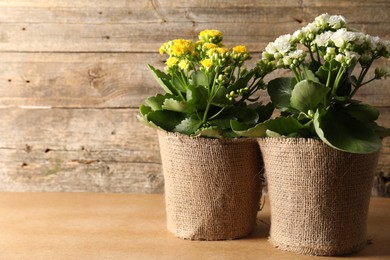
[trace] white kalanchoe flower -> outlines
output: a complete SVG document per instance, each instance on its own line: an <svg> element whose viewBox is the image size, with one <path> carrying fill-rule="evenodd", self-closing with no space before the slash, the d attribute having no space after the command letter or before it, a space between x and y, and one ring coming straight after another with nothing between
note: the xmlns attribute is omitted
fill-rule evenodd
<svg viewBox="0 0 390 260"><path fill-rule="evenodd" d="M274 46L278 53L284 54L288 52L292 49L292 45L291 45L290 41L292 37L290 34L286 34L279 37L274 41Z"/></svg>
<svg viewBox="0 0 390 260"><path fill-rule="evenodd" d="M301 41L304 37L305 36L303 30L298 30L293 33L291 41L295 43L297 43Z"/></svg>
<svg viewBox="0 0 390 260"><path fill-rule="evenodd" d="M345 54L348 59L349 60L354 63L358 62L357 61L360 57L359 53L351 51L345 51Z"/></svg>
<svg viewBox="0 0 390 260"><path fill-rule="evenodd" d="M331 31L327 31L321 34L317 35L314 41L315 44L319 47L328 47L330 39L333 34L333 32Z"/></svg>
<svg viewBox="0 0 390 260"><path fill-rule="evenodd" d="M268 43L268 44L265 49L265 52L262 53L265 55L272 55L276 53L277 51L276 47L275 47L273 42L272 42Z"/></svg>
<svg viewBox="0 0 390 260"><path fill-rule="evenodd" d="M390 77L390 68L388 67L379 67L375 69L375 78L378 79Z"/></svg>
<svg viewBox="0 0 390 260"><path fill-rule="evenodd" d="M333 47L327 47L326 52L326 54L324 56L324 60L328 61L330 62L334 57L335 59L336 53L336 49Z"/></svg>
<svg viewBox="0 0 390 260"><path fill-rule="evenodd" d="M364 44L366 41L366 35L362 34L364 33L358 32L352 32L355 34L355 38L354 43L356 46L360 46Z"/></svg>
<svg viewBox="0 0 390 260"><path fill-rule="evenodd" d="M330 18L329 14L325 13L323 14L322 14L316 17L314 21L314 24L319 27L324 27L328 25L328 22Z"/></svg>
<svg viewBox="0 0 390 260"><path fill-rule="evenodd" d="M331 15L333 16L329 16L327 21L329 26L334 29L339 29L343 27L347 24L346 18L340 15Z"/></svg>
<svg viewBox="0 0 390 260"><path fill-rule="evenodd" d="M384 45L386 46L386 57L388 58L390 55L390 41L384 41Z"/></svg>
<svg viewBox="0 0 390 260"><path fill-rule="evenodd" d="M335 45L336 47L340 48L345 47L346 44L349 43L353 42L356 38L356 34L353 32L348 31L344 28L342 28L333 33L330 39Z"/></svg>
<svg viewBox="0 0 390 260"><path fill-rule="evenodd" d="M340 53L336 55L335 58L336 61L342 64L345 62L345 56L342 54Z"/></svg>
<svg viewBox="0 0 390 260"><path fill-rule="evenodd" d="M368 46L371 50L376 50L381 43L380 42L380 38L377 36L373 37L369 35L365 35L365 41L367 42Z"/></svg>
<svg viewBox="0 0 390 260"><path fill-rule="evenodd" d="M313 23L309 23L308 25L302 28L302 32L304 36L304 39L301 39L307 41L312 41L315 37L315 36L320 29L321 28L317 26ZM303 42L301 41L301 43L305 43Z"/></svg>
<svg viewBox="0 0 390 260"><path fill-rule="evenodd" d="M295 50L289 53L283 57L283 64L288 67L293 66L298 66L304 61L306 56L306 52L302 50L298 49L300 50Z"/></svg>
<svg viewBox="0 0 390 260"><path fill-rule="evenodd" d="M358 53L350 51L345 51L345 53L340 53L335 56L335 60L339 62L342 66L347 67L348 67L356 63L359 58L360 55Z"/></svg>
<svg viewBox="0 0 390 260"><path fill-rule="evenodd" d="M383 40L379 40L377 48L377 50L384 53L387 58L389 54L389 48L390 42L388 41Z"/></svg>
<svg viewBox="0 0 390 260"><path fill-rule="evenodd" d="M347 24L346 18L340 15L334 15L330 16L329 14L325 13L326 14L321 14L321 15L315 18L314 23L317 27L325 29L325 28L329 27L333 29L339 29L343 27Z"/></svg>

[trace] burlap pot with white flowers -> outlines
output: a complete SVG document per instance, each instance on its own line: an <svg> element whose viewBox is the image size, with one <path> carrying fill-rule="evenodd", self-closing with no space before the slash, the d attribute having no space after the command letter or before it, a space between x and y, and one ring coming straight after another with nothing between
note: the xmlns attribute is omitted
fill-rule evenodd
<svg viewBox="0 0 390 260"><path fill-rule="evenodd" d="M344 255L358 251L366 245L367 241L366 234L367 216L374 171L376 169L379 152L368 154L354 154L335 150L318 140L298 138L264 138L259 140L265 168L265 174L268 186L268 192L271 210L271 227L269 241L276 247L283 250L312 255Z"/></svg>
<svg viewBox="0 0 390 260"><path fill-rule="evenodd" d="M169 231L179 238L194 240L228 240L243 237L251 233L255 226L261 193L261 179L263 167L257 141L253 139L244 138L232 139L214 139L198 137L191 137L184 135L159 131L158 135L165 183L165 196L167 219L167 227Z"/></svg>

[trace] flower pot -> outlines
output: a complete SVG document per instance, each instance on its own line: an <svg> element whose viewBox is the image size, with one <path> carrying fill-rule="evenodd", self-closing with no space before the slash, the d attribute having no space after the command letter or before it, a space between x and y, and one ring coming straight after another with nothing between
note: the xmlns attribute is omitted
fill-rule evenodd
<svg viewBox="0 0 390 260"><path fill-rule="evenodd" d="M342 255L352 253L360 250L367 244L366 231L368 209L373 178L373 174L376 168L379 152L368 154L352 154L333 149L319 140L299 138L264 138L259 140L265 168L265 175L267 180L271 212L271 227L269 241L276 247L283 250L312 255Z"/></svg>
<svg viewBox="0 0 390 260"><path fill-rule="evenodd" d="M192 137L175 133L170 133L159 131L159 141L165 184L165 196L167 219L167 227L169 231L179 238L195 240L226 240L239 238L248 235L254 229L261 193L261 185L262 163L257 141L253 139L242 138L238 139L214 139L198 137Z"/></svg>

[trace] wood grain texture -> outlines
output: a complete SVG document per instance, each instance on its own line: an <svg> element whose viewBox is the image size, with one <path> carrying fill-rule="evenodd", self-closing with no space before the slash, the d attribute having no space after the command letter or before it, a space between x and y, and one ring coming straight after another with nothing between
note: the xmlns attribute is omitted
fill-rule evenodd
<svg viewBox="0 0 390 260"><path fill-rule="evenodd" d="M90 259L94 260L105 259L125 260L132 259L157 259L161 260L184 259L212 259L235 260L239 259L316 260L333 260L338 258L325 256L320 258L312 256L296 255L275 248L267 241L270 225L270 206L268 198L264 201L264 208L259 212L255 229L247 238L227 241L190 241L179 239L167 231L164 195L73 193L0 193L1 212L0 219L0 258L8 260L33 259ZM368 212L368 236L373 239L373 243L367 246L361 251L350 256L343 256L342 260L376 260L385 259L389 255L390 231L390 200L383 198L372 198L370 204L370 208Z"/></svg>
<svg viewBox="0 0 390 260"><path fill-rule="evenodd" d="M163 183L157 137L154 129L141 125L136 118L136 110L118 109L37 109L33 110L21 109L1 109L0 129L2 129L0 139L0 191L89 191L154 193L163 191Z"/></svg>
<svg viewBox="0 0 390 260"><path fill-rule="evenodd" d="M16 53L0 52L0 107L35 106L65 107L72 108L105 108L130 107L135 108L149 96L162 91L148 69L146 64L152 64L163 70L165 57L155 53L30 53ZM356 98L375 106L390 107L390 78L379 81L375 81L358 91ZM260 55L255 53L246 66L253 67ZM291 76L291 74L283 73L274 73L267 80L277 76ZM268 99L268 95L263 92L259 94L264 102ZM378 65L379 67L390 63L386 61L380 61ZM366 78L374 76L372 69Z"/></svg>
<svg viewBox="0 0 390 260"><path fill-rule="evenodd" d="M266 44L280 35L294 32L321 13L340 14L346 16L353 27L390 40L390 0L356 0L352 1L320 0L265 1L197 0L100 0L82 1L60 0L53 1L41 0L0 0L0 142L0 191L77 191L159 193L163 191L163 182L155 130L139 124L136 119L137 108L145 98L161 91L148 70L147 63L163 69L165 57L158 55L158 49L163 42L176 38L194 39L201 29L211 28L223 30L227 47L244 43L254 55L248 66L253 66ZM379 108L382 114L379 122L390 128L390 79L375 82L357 93L356 98ZM377 173L388 177L390 173L390 139L385 139ZM261 100L268 101L266 93L260 92ZM390 61L381 61L380 65L388 65ZM286 75L282 72L272 77Z"/></svg>
<svg viewBox="0 0 390 260"><path fill-rule="evenodd" d="M166 0L153 1L104 1L92 1L82 4L71 1L50 2L46 5L42 2L17 1L13 4L3 0L0 5L4 11L0 12L0 51L47 52L100 52L104 51L125 52L153 52L158 49L161 43L172 38L194 38L200 30L207 28L217 28L225 32L226 43L233 45L245 43L251 51L261 51L267 42L271 41L277 36L282 34L291 33L323 12L342 14L350 18L351 25L368 33L389 38L390 34L389 28L390 18L387 11L390 7L390 3L378 0L368 3L362 0L356 1L274 1L173 1Z"/></svg>
<svg viewBox="0 0 390 260"><path fill-rule="evenodd" d="M163 178L156 130L140 124L136 117L137 109L25 109L9 108L0 110L0 169L0 191L68 191L158 193L163 191ZM390 158L390 140L385 138L378 166L377 173L390 173L388 165ZM380 123L390 128L390 111L382 110Z"/></svg>

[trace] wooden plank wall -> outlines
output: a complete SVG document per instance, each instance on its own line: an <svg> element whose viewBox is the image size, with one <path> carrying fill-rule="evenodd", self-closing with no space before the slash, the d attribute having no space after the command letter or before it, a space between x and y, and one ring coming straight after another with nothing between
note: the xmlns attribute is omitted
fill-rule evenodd
<svg viewBox="0 0 390 260"><path fill-rule="evenodd" d="M340 14L345 15L353 26L371 34L390 39L390 0L353 0L349 1L323 0L261 1L245 0L238 1L224 0L92 0L86 1L56 0L0 0L0 191L73 191L155 193L163 192L163 180L155 131L138 123L136 117L138 106L146 97L160 91L147 69L148 62L163 68L163 59L158 53L159 46L167 40L177 38L194 38L203 29L218 29L224 32L226 45L246 44L254 56L253 63L268 42L283 34L295 31L321 13ZM380 121L390 128L390 79L372 85L359 93L359 98L378 107L382 113ZM378 170L382 175L379 187L390 173L390 139L384 141Z"/></svg>

